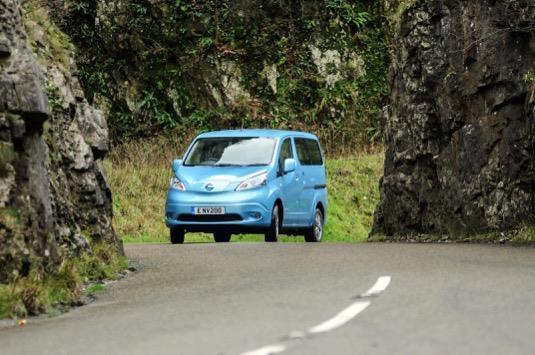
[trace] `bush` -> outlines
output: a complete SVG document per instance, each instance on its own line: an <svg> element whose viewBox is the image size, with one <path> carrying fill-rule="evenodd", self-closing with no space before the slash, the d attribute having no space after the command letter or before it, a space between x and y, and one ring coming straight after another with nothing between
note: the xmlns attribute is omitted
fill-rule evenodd
<svg viewBox="0 0 535 355"><path fill-rule="evenodd" d="M238 2L228 0L176 1L128 0L118 13L111 11L106 21L99 19L100 27L95 27L96 4L89 0L80 0L58 10L58 15L67 10L68 14L57 20L72 37L79 50L77 56L82 83L90 100L109 101L110 109L109 123L113 139L117 142L148 135L172 128L187 131L247 127L306 129L318 133L327 147L333 150L340 146L334 142L344 142L344 147L356 150L381 140L379 115L388 91L386 81L388 46L388 25L381 13L379 1L322 0L317 3L303 0L294 2L264 1L258 7L256 1ZM319 73L310 46L316 47L324 54L334 50L348 68L338 69L333 61L326 64L325 71L341 77L333 84L329 84L324 75ZM228 102L218 102L213 92L222 86L221 81L233 79L222 67L224 63L234 63L225 69L235 73L237 83L247 95ZM270 86L266 71L274 64L276 93ZM354 54L363 60L363 67L358 69L350 59Z"/></svg>

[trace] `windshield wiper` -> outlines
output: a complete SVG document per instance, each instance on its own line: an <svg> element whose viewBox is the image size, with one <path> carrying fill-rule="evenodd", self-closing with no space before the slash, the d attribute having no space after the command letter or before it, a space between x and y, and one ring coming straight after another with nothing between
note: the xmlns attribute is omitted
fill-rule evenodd
<svg viewBox="0 0 535 355"><path fill-rule="evenodd" d="M268 164L261 163L247 164L238 164L223 163L219 164L184 164L184 166L193 167L199 166L206 167L254 167L267 166Z"/></svg>
<svg viewBox="0 0 535 355"><path fill-rule="evenodd" d="M210 166L219 167L241 167L244 165L234 164L214 164Z"/></svg>
<svg viewBox="0 0 535 355"><path fill-rule="evenodd" d="M265 166L268 164L259 163L256 163L252 164L216 164L212 166L219 167L254 167L261 166Z"/></svg>

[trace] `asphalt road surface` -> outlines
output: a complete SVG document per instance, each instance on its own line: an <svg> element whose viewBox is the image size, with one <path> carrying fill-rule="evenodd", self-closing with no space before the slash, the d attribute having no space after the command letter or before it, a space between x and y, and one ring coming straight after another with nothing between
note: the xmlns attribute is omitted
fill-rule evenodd
<svg viewBox="0 0 535 355"><path fill-rule="evenodd" d="M346 244L246 244L132 245L126 248L128 256L140 263L142 269L112 286L93 303L52 319L40 319L22 327L0 329L0 354L242 354L264 355L271 353L315 355L348 354L535 354L535 248L472 245Z"/></svg>

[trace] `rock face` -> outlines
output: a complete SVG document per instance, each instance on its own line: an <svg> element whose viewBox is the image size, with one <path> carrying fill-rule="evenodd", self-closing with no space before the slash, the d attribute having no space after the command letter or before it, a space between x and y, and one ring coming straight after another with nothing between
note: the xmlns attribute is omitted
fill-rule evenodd
<svg viewBox="0 0 535 355"><path fill-rule="evenodd" d="M72 57L66 37L48 22L47 12L30 4L22 11L20 0L0 0L0 283L19 276L25 276L31 270L50 273L66 258L90 249L88 239L113 243L120 252L122 247L112 228L111 196L102 172L102 160L108 148L106 122L102 114L87 103L76 77Z"/></svg>
<svg viewBox="0 0 535 355"><path fill-rule="evenodd" d="M401 19L401 27L394 40L393 58L390 71L391 95L390 104L384 111L384 134L387 147L384 177L381 183L381 200L376 213L373 232L387 235L402 234L472 233L508 229L523 223L532 223L535 217L535 85L533 77L535 70L535 3L530 0L477 1L423 0L414 3Z"/></svg>
<svg viewBox="0 0 535 355"><path fill-rule="evenodd" d="M244 126L293 128L315 130L322 138L345 142L354 141L360 143L377 138L379 127L379 114L386 91L385 74L385 31L381 24L379 6L373 2L327 1L229 0L213 1L61 0L46 0L56 21L82 51L78 52L77 61L84 74L80 76L89 101L98 107L109 111L110 132L113 139L146 135L164 129L175 128L187 130L236 128Z"/></svg>

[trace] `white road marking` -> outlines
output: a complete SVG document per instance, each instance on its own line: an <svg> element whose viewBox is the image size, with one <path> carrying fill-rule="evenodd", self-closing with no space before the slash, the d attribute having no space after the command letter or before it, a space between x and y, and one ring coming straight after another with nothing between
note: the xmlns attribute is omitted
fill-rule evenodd
<svg viewBox="0 0 535 355"><path fill-rule="evenodd" d="M366 297L375 296L383 292L388 286L390 284L391 278L390 276L381 276L383 277L379 277L375 284L365 293L360 296L362 297Z"/></svg>
<svg viewBox="0 0 535 355"><path fill-rule="evenodd" d="M372 303L368 300L360 300L355 302L332 318L312 328L307 332L310 334L316 334L331 331L344 325L363 311ZM381 276L376 282L368 291L360 295L361 298L376 296L384 292L391 282L391 276ZM279 344L274 345L269 345L255 350L240 354L241 355L269 355L281 353L286 350L286 346ZM301 332L295 332L290 335L289 339L304 339ZM294 336L298 334L300 336Z"/></svg>
<svg viewBox="0 0 535 355"><path fill-rule="evenodd" d="M367 308L371 303L371 301L357 301L341 312L332 318L317 326L310 329L309 333L315 334L330 331L339 327L345 324ZM391 280L391 276L381 276L376 282L368 291L359 297L367 297L379 295L381 293L387 288Z"/></svg>
<svg viewBox="0 0 535 355"><path fill-rule="evenodd" d="M369 301L359 301L354 303L344 310L332 318L317 326L310 329L308 333L318 333L327 332L337 328L343 325L352 319L368 307L372 303Z"/></svg>
<svg viewBox="0 0 535 355"><path fill-rule="evenodd" d="M277 354L285 351L286 349L287 348L283 345L278 344L276 345L271 345L260 348L249 352L243 353L240 355L268 355Z"/></svg>

